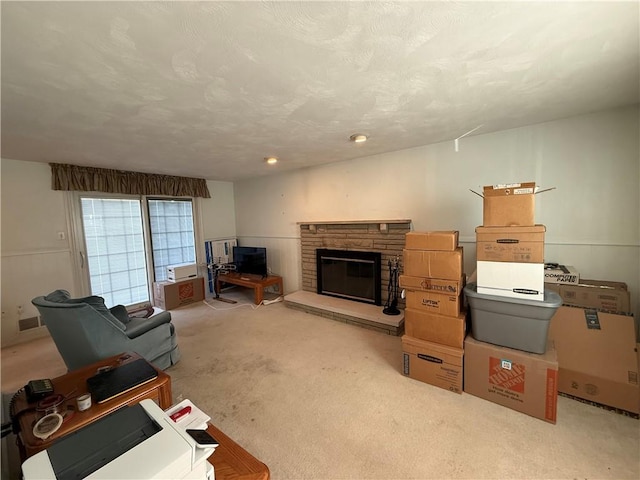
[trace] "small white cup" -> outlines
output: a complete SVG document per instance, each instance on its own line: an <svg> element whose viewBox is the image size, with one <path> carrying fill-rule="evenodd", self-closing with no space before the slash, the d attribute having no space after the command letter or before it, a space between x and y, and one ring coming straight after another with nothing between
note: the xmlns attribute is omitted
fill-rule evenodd
<svg viewBox="0 0 640 480"><path fill-rule="evenodd" d="M87 393L77 397L77 406L79 411L83 411L87 410L91 407L92 403L91 399L91 395Z"/></svg>

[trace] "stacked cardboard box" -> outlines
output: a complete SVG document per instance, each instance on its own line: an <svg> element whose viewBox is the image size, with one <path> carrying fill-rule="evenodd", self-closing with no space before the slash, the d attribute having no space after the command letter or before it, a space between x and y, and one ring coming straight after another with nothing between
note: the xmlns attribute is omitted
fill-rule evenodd
<svg viewBox="0 0 640 480"><path fill-rule="evenodd" d="M516 184L484 187L483 226L476 228L476 240L478 293L492 295L540 300L544 300L544 244L545 226L534 224L534 209L535 183Z"/></svg>
<svg viewBox="0 0 640 480"><path fill-rule="evenodd" d="M550 422L556 423L556 408L558 367L557 354L553 343L547 343L547 331L550 318L560 304L559 296L550 292L554 301L547 301L544 290L544 246L545 226L535 224L534 211L535 183L528 183L484 187L483 226L476 227L477 284L470 284L465 290L470 305L472 328L475 338L468 336L464 343L465 392Z"/></svg>
<svg viewBox="0 0 640 480"><path fill-rule="evenodd" d="M626 283L620 282L582 279L579 283L575 284L549 283L545 283L545 289L554 291L561 296L563 304L572 306L597 309L616 313L631 314L630 303L630 296Z"/></svg>
<svg viewBox="0 0 640 480"><path fill-rule="evenodd" d="M465 357L464 368L465 372L464 391L478 397L552 423L556 423L558 374L558 362L553 343L549 345L545 353L541 355L494 345L476 340L470 334L465 341Z"/></svg>
<svg viewBox="0 0 640 480"><path fill-rule="evenodd" d="M630 313L630 295L625 283L582 279L578 285L560 284L547 284L547 288L556 290L562 298L563 304L551 320L549 338L554 342L557 349L559 365L558 389L561 393L606 406L630 412L636 415L640 414L640 394L638 356L635 334L636 329L634 318Z"/></svg>
<svg viewBox="0 0 640 480"><path fill-rule="evenodd" d="M404 360L403 373L412 378L458 393L462 392L463 347L466 330L466 315L462 307L463 303L462 290L464 286L463 261L463 248L458 245L458 231L436 231L432 232L410 232L406 234L403 255L404 274L400 276L399 283L404 290L406 303L405 316L405 334L402 339Z"/></svg>
<svg viewBox="0 0 640 480"><path fill-rule="evenodd" d="M486 341L503 346L541 354L545 353L549 321L559 304L559 296L549 293L554 301L545 300L545 273L544 252L545 226L534 224L534 209L535 183L528 183L484 187L484 225L476 227L477 284L473 292L469 291L467 297L471 303L470 296L482 309L475 312L472 304L471 313L473 331L477 340ZM493 333L486 327L481 337L477 320L492 324ZM535 337L536 343L530 342ZM490 311L490 315L483 314Z"/></svg>
<svg viewBox="0 0 640 480"><path fill-rule="evenodd" d="M580 274L574 267L551 263L545 263L545 270L544 274L545 278L545 284L576 284L580 283Z"/></svg>

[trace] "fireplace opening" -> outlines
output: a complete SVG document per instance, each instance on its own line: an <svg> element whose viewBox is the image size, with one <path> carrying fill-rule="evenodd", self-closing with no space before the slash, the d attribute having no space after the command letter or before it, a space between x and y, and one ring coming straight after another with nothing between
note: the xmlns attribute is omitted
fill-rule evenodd
<svg viewBox="0 0 640 480"><path fill-rule="evenodd" d="M317 294L333 296L377 305L381 305L381 254L377 252L353 251L322 249L317 249L316 253L317 271Z"/></svg>

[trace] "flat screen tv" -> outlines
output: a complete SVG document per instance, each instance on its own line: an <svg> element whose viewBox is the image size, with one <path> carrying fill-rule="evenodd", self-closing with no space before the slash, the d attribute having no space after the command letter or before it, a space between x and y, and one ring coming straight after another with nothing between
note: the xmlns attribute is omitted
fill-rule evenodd
<svg viewBox="0 0 640 480"><path fill-rule="evenodd" d="M237 272L244 274L253 274L265 277L267 276L267 261L266 248L262 247L254 247L234 246L232 253L233 262L236 267Z"/></svg>

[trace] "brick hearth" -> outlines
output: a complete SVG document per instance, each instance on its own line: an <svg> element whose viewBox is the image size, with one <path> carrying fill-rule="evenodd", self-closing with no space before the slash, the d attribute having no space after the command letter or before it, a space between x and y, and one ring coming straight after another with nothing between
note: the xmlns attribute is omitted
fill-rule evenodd
<svg viewBox="0 0 640 480"><path fill-rule="evenodd" d="M383 307L317 294L316 270L316 249L321 248L347 250L381 252L381 276L382 305L387 301L389 276L388 262L398 256L402 263L402 252L405 241L405 234L411 230L411 220L369 220L363 221L328 222L300 222L302 271L302 290L286 296L284 300L287 306L325 317L381 331L394 335L403 334L404 318L403 305L400 299L401 314L394 316L382 314Z"/></svg>

